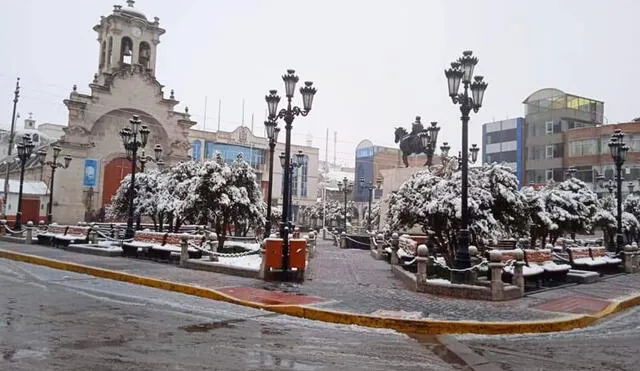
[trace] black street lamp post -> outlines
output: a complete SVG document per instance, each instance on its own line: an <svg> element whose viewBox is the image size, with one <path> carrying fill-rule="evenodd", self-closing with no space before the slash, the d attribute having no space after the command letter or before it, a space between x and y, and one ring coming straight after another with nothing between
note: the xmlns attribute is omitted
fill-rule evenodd
<svg viewBox="0 0 640 371"><path fill-rule="evenodd" d="M139 159L140 163L140 171L143 172L145 171L145 166L147 162L155 162L160 169L165 164L163 158L162 160L162 155L163 151L162 147L159 143L154 146L154 157L145 154L144 148Z"/></svg>
<svg viewBox="0 0 640 371"><path fill-rule="evenodd" d="M468 164L469 160L468 145L468 129L469 115L472 109L476 114L482 105L484 94L488 84L483 80L483 76L473 76L475 66L478 62L477 57L473 56L471 51L464 51L462 56L455 62L451 63L451 68L445 70L445 74L448 84L448 93L454 104L460 104L462 127L462 145L461 162L462 182L461 189L462 197L461 204L462 218L461 225L458 235L458 241L459 243L455 258L455 264L458 269L470 268L470 257L468 249L470 243L468 199ZM463 93L458 93L461 81L464 87ZM469 96L469 90L471 90L471 96Z"/></svg>
<svg viewBox="0 0 640 371"><path fill-rule="evenodd" d="M605 186L605 179L604 175L600 175L596 178L599 185L602 189L606 188L611 196L612 195L615 188L614 184L613 183L613 179L609 178Z"/></svg>
<svg viewBox="0 0 640 371"><path fill-rule="evenodd" d="M53 159L50 161L45 161L47 152L45 149L38 151L38 160L43 166L49 166L51 169L51 175L49 185L49 201L47 207L47 223L51 224L53 220L52 217L53 193L55 173L57 168L67 169L72 161L72 157L68 155L63 156L64 163L57 162L61 151L61 149L59 146L53 146Z"/></svg>
<svg viewBox="0 0 640 371"><path fill-rule="evenodd" d="M22 136L22 141L17 143L17 153L19 161L21 166L20 177L19 189L18 204L15 223L14 227L17 231L21 229L22 203L23 188L25 167L26 163L30 158L32 153L35 146L31 139L30 135L26 134Z"/></svg>
<svg viewBox="0 0 640 371"><path fill-rule="evenodd" d="M359 177L359 183L360 187L366 189L368 192L368 201L367 224L367 228L370 232L372 230L371 215L373 192L374 189L380 189L382 182L382 178L377 178L375 187L372 182L366 182L364 177Z"/></svg>
<svg viewBox="0 0 640 371"><path fill-rule="evenodd" d="M140 161L140 172L144 173L147 162L153 162L157 164L158 168L162 168L165 164L162 158L163 149L159 143L154 146L154 157L145 154L144 148L141 152L141 157L137 160ZM136 217L136 230L141 230L141 216L139 213Z"/></svg>
<svg viewBox="0 0 640 371"><path fill-rule="evenodd" d="M441 128L437 126L437 122L431 122L429 127L428 127L418 134L421 141L422 146L426 149L427 160L426 164L429 168L432 164L433 158L435 151L437 140L438 134ZM419 121L419 117L416 117L416 121L420 122Z"/></svg>
<svg viewBox="0 0 640 371"><path fill-rule="evenodd" d="M269 141L269 182L268 187L267 214L264 237L266 238L270 236L271 232L271 216L272 200L273 178L273 168L274 152L280 130L275 121L269 121L264 122L265 127L267 132L267 136Z"/></svg>
<svg viewBox="0 0 640 371"><path fill-rule="evenodd" d="M608 145L616 168L617 182L617 224L616 247L619 252L623 247L624 241L624 237L622 233L622 167L625 161L630 147L623 141L624 137L624 134L621 129L616 129L612 135Z"/></svg>
<svg viewBox="0 0 640 371"><path fill-rule="evenodd" d="M313 99L317 90L310 81L305 82L305 86L299 89L303 99L303 109L292 105L292 100L295 90L295 86L299 79L294 70L287 70L287 73L281 77L285 84L285 93L287 100L287 107L278 111L278 105L281 97L277 95L277 90L270 90L268 95L265 98L268 108L268 120L275 121L278 119L284 119L285 123L285 153L286 163L290 162L291 154L291 136L292 124L296 116L307 116L312 107ZM284 170L284 179L282 221L280 228L280 235L283 240L283 271L288 271L288 264L289 246L288 236L291 226L289 222L289 204L285 201L290 199L290 181L291 173L289 167L285 165Z"/></svg>
<svg viewBox="0 0 640 371"><path fill-rule="evenodd" d="M462 155L460 150L457 156L449 156L449 151L451 148L448 142L444 142L440 147L441 153L441 162L443 166L450 166L453 161L457 162L457 169L460 169L462 165ZM476 144L472 144L468 151L469 151L468 158L468 163L475 164L478 156L479 148Z"/></svg>
<svg viewBox="0 0 640 371"><path fill-rule="evenodd" d="M135 188L135 178L138 154L138 150L146 147L147 142L150 131L146 125L142 125L142 122L136 114L129 121L131 125L120 130L120 133L127 156L132 162L128 200L129 202L127 222L127 226L125 234L125 239L129 239L134 237L134 210Z"/></svg>
<svg viewBox="0 0 640 371"><path fill-rule="evenodd" d="M293 192L293 182L294 178L293 175L298 169L304 165L304 154L300 149L296 154L296 160L291 159L289 163L289 168L291 176L290 177L290 195L288 200L291 217L291 222L293 222L293 210L292 206ZM279 157L281 164L284 170L285 164L285 160L286 156L283 152ZM290 226L293 227L293 225Z"/></svg>
<svg viewBox="0 0 640 371"><path fill-rule="evenodd" d="M349 182L347 178L345 176L342 181L343 182L338 182L338 184L339 192L343 192L344 194L344 231L346 234L347 230L347 217L348 213L347 206L347 198L348 194L352 191L353 187L353 184Z"/></svg>

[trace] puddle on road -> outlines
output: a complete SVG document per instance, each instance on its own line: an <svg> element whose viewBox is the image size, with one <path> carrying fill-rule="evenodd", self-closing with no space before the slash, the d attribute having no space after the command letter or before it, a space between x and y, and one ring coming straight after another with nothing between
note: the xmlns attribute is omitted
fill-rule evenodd
<svg viewBox="0 0 640 371"><path fill-rule="evenodd" d="M233 328L237 327L232 323L238 323L247 321L244 319L234 319L230 320L214 322L197 324L183 327L179 328L189 333L200 332L209 332L207 331L223 328Z"/></svg>

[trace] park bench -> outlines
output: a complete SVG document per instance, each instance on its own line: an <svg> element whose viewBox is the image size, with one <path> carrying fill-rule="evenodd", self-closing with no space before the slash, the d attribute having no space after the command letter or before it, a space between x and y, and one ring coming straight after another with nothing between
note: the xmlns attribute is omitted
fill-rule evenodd
<svg viewBox="0 0 640 371"><path fill-rule="evenodd" d="M88 243L89 237L89 232L91 231L91 227L85 226L68 226L64 234L56 234L52 237L52 241L55 246L67 246L74 243Z"/></svg>
<svg viewBox="0 0 640 371"><path fill-rule="evenodd" d="M181 253L181 246L182 238L186 237L190 245L197 245L199 248L194 248L193 246L189 246L187 251L190 259L200 259L203 253L202 248L205 241L204 235L188 234L168 233L165 238L163 244L155 244L151 246L147 253L149 257L164 260L178 260Z"/></svg>
<svg viewBox="0 0 640 371"><path fill-rule="evenodd" d="M134 235L133 241L127 242L123 242L122 247L124 256L138 256L139 252L147 256L149 249L156 245L160 246L164 244L167 233L162 232L140 231L136 231Z"/></svg>
<svg viewBox="0 0 640 371"><path fill-rule="evenodd" d="M544 278L555 280L565 280L568 273L572 266L568 264L558 264L553 261L553 255L551 249L541 249L537 250L533 249L524 249L524 256L525 262L527 267L538 266L544 270Z"/></svg>
<svg viewBox="0 0 640 371"><path fill-rule="evenodd" d="M579 269L595 271L602 271L617 270L622 261L621 259L607 256L606 251L604 247L573 247L567 249L571 265Z"/></svg>
<svg viewBox="0 0 640 371"><path fill-rule="evenodd" d="M513 250L515 249L517 244L517 240L513 239L508 239L506 240L498 240L496 246L492 247L495 249L500 250Z"/></svg>
<svg viewBox="0 0 640 371"><path fill-rule="evenodd" d="M417 263L415 262L415 258L417 250L418 242L409 235L403 235L399 237L399 248L397 252L399 260L402 266L411 270L415 269L417 267Z"/></svg>
<svg viewBox="0 0 640 371"><path fill-rule="evenodd" d="M501 261L504 265L502 279L506 282L512 282L512 278L515 270L516 254L516 249L504 250L500 251L501 255ZM525 264L523 267L523 275L526 281L535 282L538 287L540 282L540 280L545 272L545 270L540 266L533 264L530 266ZM491 269L487 270L488 279L491 280Z"/></svg>
<svg viewBox="0 0 640 371"><path fill-rule="evenodd" d="M39 231L36 236L39 244L49 245L53 243L53 238L59 235L61 236L65 234L69 226L63 225L52 224L47 227L47 229L43 231Z"/></svg>

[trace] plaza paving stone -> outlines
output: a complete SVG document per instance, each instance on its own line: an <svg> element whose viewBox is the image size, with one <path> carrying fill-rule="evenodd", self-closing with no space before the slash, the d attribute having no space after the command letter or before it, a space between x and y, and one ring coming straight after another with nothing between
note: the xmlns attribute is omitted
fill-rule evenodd
<svg viewBox="0 0 640 371"><path fill-rule="evenodd" d="M328 241L319 241L316 256L312 261L308 278L303 284L270 282L218 273L184 269L175 265L122 257L105 257L66 251L50 247L0 242L0 248L45 257L102 268L210 288L243 287L273 291L276 296L278 291L324 299L307 305L315 307L361 314L370 314L381 311L404 311L423 318L447 320L512 321L538 320L563 317L567 314L542 310L534 308L556 299L569 296L608 300L614 300L636 293L640 293L640 282L635 275L618 275L589 285L575 285L532 294L520 299L506 302L492 302L449 298L413 292L407 289L391 272L387 262L374 260L367 250L341 249L335 247Z"/></svg>

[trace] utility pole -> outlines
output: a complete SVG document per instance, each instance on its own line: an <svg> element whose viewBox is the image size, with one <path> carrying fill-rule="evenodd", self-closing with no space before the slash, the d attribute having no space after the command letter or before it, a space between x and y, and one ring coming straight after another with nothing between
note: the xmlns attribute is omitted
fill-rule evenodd
<svg viewBox="0 0 640 371"><path fill-rule="evenodd" d="M8 149L7 158L11 157L15 136L15 128L16 114L17 104L19 100L20 87L19 83L21 78L17 77L16 88L14 92L13 107L11 126L9 138L9 145ZM7 213L7 205L9 189L9 174L10 162L7 160L4 184L3 213L6 219Z"/></svg>

